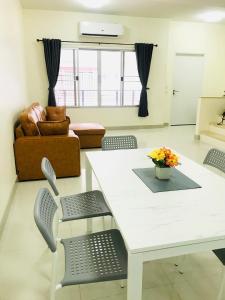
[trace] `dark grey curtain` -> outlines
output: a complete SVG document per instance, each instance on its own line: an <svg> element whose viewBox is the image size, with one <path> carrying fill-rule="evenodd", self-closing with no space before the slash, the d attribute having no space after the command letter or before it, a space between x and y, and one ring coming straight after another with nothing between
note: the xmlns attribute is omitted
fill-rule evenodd
<svg viewBox="0 0 225 300"><path fill-rule="evenodd" d="M147 85L149 74L152 56L153 49L154 45L153 44L137 43L135 45L136 58L137 60L137 65L139 76L142 86L142 91L141 91L139 107L138 114L139 117L145 117L149 115L148 110L148 105L147 92L148 88Z"/></svg>
<svg viewBox="0 0 225 300"><path fill-rule="evenodd" d="M55 86L57 82L59 70L60 63L61 45L61 40L57 39L43 39L44 49L45 59L48 78L49 84L48 105L49 106L56 106L56 102L54 90Z"/></svg>

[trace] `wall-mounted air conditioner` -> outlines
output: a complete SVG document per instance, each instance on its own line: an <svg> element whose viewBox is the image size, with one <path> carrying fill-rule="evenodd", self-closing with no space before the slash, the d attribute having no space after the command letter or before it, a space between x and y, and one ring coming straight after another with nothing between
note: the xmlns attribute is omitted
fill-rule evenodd
<svg viewBox="0 0 225 300"><path fill-rule="evenodd" d="M80 34L80 35L85 36L98 36L113 37L117 37L123 35L124 31L123 27L121 24L105 23L85 22L80 22L79 26Z"/></svg>

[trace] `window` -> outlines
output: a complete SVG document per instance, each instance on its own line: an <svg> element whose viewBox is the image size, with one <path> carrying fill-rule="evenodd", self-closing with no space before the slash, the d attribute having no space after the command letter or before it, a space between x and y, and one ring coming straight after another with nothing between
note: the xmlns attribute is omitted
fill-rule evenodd
<svg viewBox="0 0 225 300"><path fill-rule="evenodd" d="M134 51L120 50L107 50L85 49L62 49L61 54L61 58L59 74L57 83L55 90L57 105L64 105L70 107L86 107L109 106L135 106L139 104L141 85L138 74L135 53Z"/></svg>

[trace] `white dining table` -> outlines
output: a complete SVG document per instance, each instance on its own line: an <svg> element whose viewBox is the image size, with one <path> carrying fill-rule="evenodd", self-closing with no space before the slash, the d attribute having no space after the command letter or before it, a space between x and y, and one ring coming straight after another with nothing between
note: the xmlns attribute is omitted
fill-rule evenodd
<svg viewBox="0 0 225 300"><path fill-rule="evenodd" d="M203 251L210 251L216 249L225 248L225 179L212 172L205 167L185 157L178 153L181 163L177 169L201 186L201 188L153 193L131 169L138 168L146 168L154 166L150 158L145 155L152 149L135 149L131 150L101 151L86 152L86 190L92 190L92 174L94 173L108 205L112 212L116 224L122 235L128 251L128 267L127 300L142 300L142 285L143 263L149 261Z"/></svg>

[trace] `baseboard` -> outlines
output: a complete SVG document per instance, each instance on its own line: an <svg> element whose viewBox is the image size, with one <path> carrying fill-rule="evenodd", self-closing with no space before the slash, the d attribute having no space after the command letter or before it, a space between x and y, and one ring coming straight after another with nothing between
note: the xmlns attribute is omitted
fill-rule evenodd
<svg viewBox="0 0 225 300"><path fill-rule="evenodd" d="M7 204L1 220L0 223L0 240L2 237L2 233L3 235L4 230L9 214L12 203L15 195L16 189L16 184L17 180L16 179L12 187L9 197L8 202Z"/></svg>
<svg viewBox="0 0 225 300"><path fill-rule="evenodd" d="M123 130L140 129L162 128L169 126L169 124L167 123L162 123L164 124L154 125L143 125L127 126L105 126L106 130Z"/></svg>
<svg viewBox="0 0 225 300"><path fill-rule="evenodd" d="M196 124L174 124L170 126L176 127L183 126L196 126Z"/></svg>

